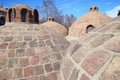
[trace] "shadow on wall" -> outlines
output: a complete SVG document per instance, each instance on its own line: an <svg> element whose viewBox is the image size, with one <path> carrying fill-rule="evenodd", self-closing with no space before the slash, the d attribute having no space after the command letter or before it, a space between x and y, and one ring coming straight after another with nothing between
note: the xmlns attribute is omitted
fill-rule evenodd
<svg viewBox="0 0 120 80"><path fill-rule="evenodd" d="M1 16L0 19L0 26L5 24L5 17Z"/></svg>

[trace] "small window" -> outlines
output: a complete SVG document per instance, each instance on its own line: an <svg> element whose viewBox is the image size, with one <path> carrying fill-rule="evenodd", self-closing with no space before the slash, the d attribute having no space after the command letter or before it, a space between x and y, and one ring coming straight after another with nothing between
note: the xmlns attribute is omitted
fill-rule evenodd
<svg viewBox="0 0 120 80"><path fill-rule="evenodd" d="M90 8L90 11L92 11L92 8Z"/></svg>
<svg viewBox="0 0 120 80"><path fill-rule="evenodd" d="M98 8L96 7L94 7L94 11L98 11Z"/></svg>
<svg viewBox="0 0 120 80"><path fill-rule="evenodd" d="M37 10L35 8L34 13L34 21L35 23L39 23L39 15Z"/></svg>
<svg viewBox="0 0 120 80"><path fill-rule="evenodd" d="M94 29L94 26L92 25L88 25L86 30L86 34L87 33Z"/></svg>

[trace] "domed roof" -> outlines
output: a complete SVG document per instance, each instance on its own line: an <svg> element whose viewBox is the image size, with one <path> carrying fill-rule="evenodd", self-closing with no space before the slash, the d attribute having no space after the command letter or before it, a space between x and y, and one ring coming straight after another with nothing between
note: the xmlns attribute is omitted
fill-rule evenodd
<svg viewBox="0 0 120 80"><path fill-rule="evenodd" d="M23 8L30 9L34 9L26 5L22 4L17 4L15 5L14 5L10 8L17 8L21 9Z"/></svg>
<svg viewBox="0 0 120 80"><path fill-rule="evenodd" d="M40 25L46 26L52 29L58 33L64 36L68 35L67 34L67 29L65 27L58 23L53 21L48 21Z"/></svg>
<svg viewBox="0 0 120 80"><path fill-rule="evenodd" d="M6 8L0 7L0 11L2 11L6 12L8 10L4 9Z"/></svg>
<svg viewBox="0 0 120 80"><path fill-rule="evenodd" d="M83 37L77 42L76 42L69 47L68 50L68 51L64 59L63 60L61 68L61 72L59 77L61 77L61 80L119 80L120 78L120 16L112 21L106 24L101 27L99 27L93 30Z"/></svg>
<svg viewBox="0 0 120 80"><path fill-rule="evenodd" d="M98 8L94 6L90 8L90 12L86 14L74 22L71 26L69 30L69 36L72 37L80 37L85 34L87 33L87 29L90 25L94 26L92 27L95 28L111 20L111 18L106 15L99 12L98 13Z"/></svg>
<svg viewBox="0 0 120 80"><path fill-rule="evenodd" d="M8 23L5 25L0 27L0 80L19 80L17 79L24 80L29 80L37 79L44 80L42 79L46 78L46 80L51 80L51 77L56 77L56 74L59 69L60 65L60 62L62 58L65 54L66 48L68 47L69 43L67 40L60 35L53 31L47 27L40 26L36 24L15 23Z"/></svg>

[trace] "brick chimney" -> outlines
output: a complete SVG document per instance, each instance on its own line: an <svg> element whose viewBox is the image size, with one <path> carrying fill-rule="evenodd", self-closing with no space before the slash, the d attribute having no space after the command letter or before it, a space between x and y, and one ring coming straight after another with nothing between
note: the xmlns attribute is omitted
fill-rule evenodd
<svg viewBox="0 0 120 80"><path fill-rule="evenodd" d="M98 11L99 10L97 6L93 6L89 8L91 9L88 11Z"/></svg>
<svg viewBox="0 0 120 80"><path fill-rule="evenodd" d="M48 21L54 21L54 18L52 17L48 17Z"/></svg>

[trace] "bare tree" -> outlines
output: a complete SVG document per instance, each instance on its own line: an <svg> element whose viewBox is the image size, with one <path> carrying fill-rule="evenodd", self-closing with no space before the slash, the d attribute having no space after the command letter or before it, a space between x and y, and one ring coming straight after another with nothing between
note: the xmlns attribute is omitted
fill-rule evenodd
<svg viewBox="0 0 120 80"><path fill-rule="evenodd" d="M63 24L64 19L64 15L62 13L55 4L55 0L42 0L43 7L42 5L42 7L38 7L38 10L40 14L41 19L39 20L43 22L46 21L47 21L48 17L53 17L54 18L56 22Z"/></svg>
<svg viewBox="0 0 120 80"><path fill-rule="evenodd" d="M70 16L67 14L66 14L64 23L67 29L69 29L69 28L72 24L77 18L72 14Z"/></svg>

